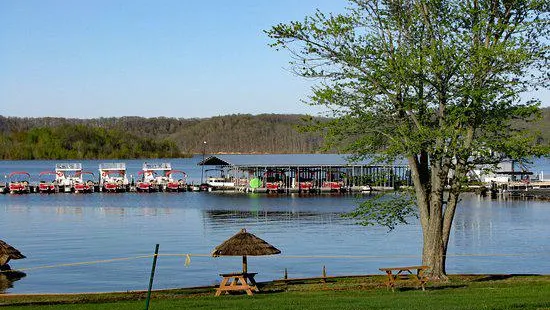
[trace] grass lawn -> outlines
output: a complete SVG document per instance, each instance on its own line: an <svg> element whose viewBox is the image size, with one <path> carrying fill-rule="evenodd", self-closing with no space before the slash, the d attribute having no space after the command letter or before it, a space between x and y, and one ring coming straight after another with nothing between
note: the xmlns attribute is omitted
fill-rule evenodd
<svg viewBox="0 0 550 310"><path fill-rule="evenodd" d="M279 282L264 283L261 287L262 292L253 296L241 295L229 295L214 297L214 288L164 290L154 292L149 309L317 309L481 309L550 309L550 276L474 275L476 276L456 275L450 277L449 282L428 284L426 291L415 289L415 284L408 281L400 281L395 293L383 286L384 278L380 276L341 278L330 279L327 283L311 280L286 284ZM146 293L142 292L124 293L51 295L0 295L0 306L5 309L144 309Z"/></svg>

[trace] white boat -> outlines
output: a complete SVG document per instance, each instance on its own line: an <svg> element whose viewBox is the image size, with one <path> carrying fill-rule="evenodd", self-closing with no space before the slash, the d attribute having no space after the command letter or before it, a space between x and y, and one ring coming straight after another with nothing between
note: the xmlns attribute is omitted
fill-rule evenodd
<svg viewBox="0 0 550 310"><path fill-rule="evenodd" d="M142 192L165 191L167 188L169 180L170 171L172 171L171 164L169 163L149 163L145 162L141 171L138 172L138 181L136 185L136 190Z"/></svg>
<svg viewBox="0 0 550 310"><path fill-rule="evenodd" d="M82 183L82 163L58 163L55 168L56 176L56 183L58 184L60 192L74 192L74 185L77 183Z"/></svg>
<svg viewBox="0 0 550 310"><path fill-rule="evenodd" d="M128 191L129 187L129 182L127 176L125 163L100 163L99 166L100 179L99 180L99 186L102 191L111 192L123 192Z"/></svg>
<svg viewBox="0 0 550 310"><path fill-rule="evenodd" d="M208 191L215 190L229 190L235 188L235 182L234 178L225 176L225 171L222 169L209 169L205 171L207 174L206 183ZM207 175L213 172L211 171L216 171L219 176Z"/></svg>
<svg viewBox="0 0 550 310"><path fill-rule="evenodd" d="M235 187L235 183L232 178L216 177L208 177L206 183L209 187L209 189L216 190L225 190L234 189Z"/></svg>

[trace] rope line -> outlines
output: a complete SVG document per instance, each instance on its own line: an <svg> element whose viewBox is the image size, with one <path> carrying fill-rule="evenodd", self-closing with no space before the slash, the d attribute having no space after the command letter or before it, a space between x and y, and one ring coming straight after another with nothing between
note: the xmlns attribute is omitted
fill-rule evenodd
<svg viewBox="0 0 550 310"><path fill-rule="evenodd" d="M17 269L12 271L24 271L55 268L98 264L132 260L139 259L151 258L155 256L155 254L150 254L148 255L143 255L99 260L49 265L39 266ZM278 258L291 259L299 258L326 259L368 259L391 258L419 258L419 255L279 255ZM550 255L550 252L538 252L534 253L499 254L482 254L478 253L466 254L447 254L446 257L510 257L533 256L546 256ZM157 257L185 257L185 266L188 267L191 262L191 257L213 257L209 254L178 253L167 253L163 254L156 254Z"/></svg>
<svg viewBox="0 0 550 310"><path fill-rule="evenodd" d="M137 259L154 257L156 255L152 254L154 255L148 255L129 257L116 258L110 259L90 261L70 263L59 264L55 265L49 265L32 267L19 269L16 271L24 271L40 269L46 269L60 267L66 267L84 265L90 265L94 264L114 262L119 261L123 261Z"/></svg>

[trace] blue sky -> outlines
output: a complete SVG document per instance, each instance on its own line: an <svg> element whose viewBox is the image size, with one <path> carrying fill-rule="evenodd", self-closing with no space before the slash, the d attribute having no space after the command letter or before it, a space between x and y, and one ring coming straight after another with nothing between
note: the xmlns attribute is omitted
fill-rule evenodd
<svg viewBox="0 0 550 310"><path fill-rule="evenodd" d="M160 116L189 118L244 113L299 113L318 114L321 110L302 103L309 93L311 82L293 75L288 69L289 53L268 47L269 40L262 31L277 23L303 19L317 8L324 12L341 12L348 2L333 0L215 0L207 1L173 0L150 1L138 0L96 0L92 1L50 0L1 0L0 8L0 115L37 117L52 116L86 118L135 115L149 117Z"/></svg>

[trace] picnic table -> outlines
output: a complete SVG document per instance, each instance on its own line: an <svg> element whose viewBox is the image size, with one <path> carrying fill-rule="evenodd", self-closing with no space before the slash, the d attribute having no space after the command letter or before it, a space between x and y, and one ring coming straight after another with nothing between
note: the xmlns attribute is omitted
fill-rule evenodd
<svg viewBox="0 0 550 310"><path fill-rule="evenodd" d="M240 272L242 273L234 273L220 274L223 278L219 286L216 290L215 296L219 296L223 293L227 294L231 291L245 291L248 295L252 295L256 292L259 292L256 281L255 282L254 278L257 273Z"/></svg>
<svg viewBox="0 0 550 310"><path fill-rule="evenodd" d="M395 283L396 281L402 279L402 280L411 279L416 281L424 291L425 289L425 285L428 281L428 277L423 273L431 267L427 266L406 266L404 267L399 267L381 268L378 269L387 273L388 279L385 283L388 288L392 288L394 291Z"/></svg>

